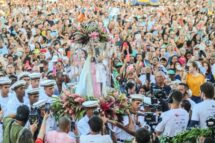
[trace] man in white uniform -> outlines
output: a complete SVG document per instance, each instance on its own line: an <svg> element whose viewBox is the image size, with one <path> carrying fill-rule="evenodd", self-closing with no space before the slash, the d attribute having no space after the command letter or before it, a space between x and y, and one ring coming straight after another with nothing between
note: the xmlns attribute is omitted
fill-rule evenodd
<svg viewBox="0 0 215 143"><path fill-rule="evenodd" d="M34 73L30 74L30 77L31 83L28 89L33 88L39 88L40 81L41 75L40 73Z"/></svg>
<svg viewBox="0 0 215 143"><path fill-rule="evenodd" d="M9 100L9 97L10 99L8 92L9 94L9 89L11 84L11 80L7 77L1 77L0 80L0 87L1 91L0 96L0 109L1 107L0 112L0 143L2 143L3 136L2 121L3 115L6 109L6 106Z"/></svg>
<svg viewBox="0 0 215 143"><path fill-rule="evenodd" d="M89 124L88 125L89 120L94 114L95 109L98 108L99 104L98 105L98 101L85 101L82 105L86 110L86 115L81 119L79 121L77 125L79 133L81 134L79 135L86 135L90 133L90 129Z"/></svg>
<svg viewBox="0 0 215 143"><path fill-rule="evenodd" d="M157 125L155 129L156 133L158 136L162 134L164 136L173 137L179 133L180 133L186 130L188 123L189 119L189 115L187 111L181 108L180 105L181 102L183 97L182 96L181 92L177 90L175 90L170 93L169 102L170 106L170 110L162 113L161 115L162 121Z"/></svg>
<svg viewBox="0 0 215 143"><path fill-rule="evenodd" d="M29 73L28 72L24 72L20 74L19 73L18 80L24 80L26 83L25 88L26 86L26 90L28 88L30 84L30 80Z"/></svg>
<svg viewBox="0 0 215 143"><path fill-rule="evenodd" d="M11 114L15 114L18 107L25 104L26 106L27 104L25 98L24 99L25 94L25 90L26 82L23 80L22 80L15 82L11 87L11 88L14 92L14 93L13 97L10 98L6 107L6 111L4 115L5 116L7 116Z"/></svg>
<svg viewBox="0 0 215 143"><path fill-rule="evenodd" d="M206 120L210 117L214 117L215 115L215 100L213 99L214 97L214 87L213 83L207 82L200 86L201 94L202 97L204 101L198 104L194 107L192 115L191 120L190 126L193 127L197 125L201 128L207 128Z"/></svg>
<svg viewBox="0 0 215 143"><path fill-rule="evenodd" d="M39 88L33 88L27 91L29 100L29 108L31 108L32 107L34 103L38 102L39 98Z"/></svg>
<svg viewBox="0 0 215 143"><path fill-rule="evenodd" d="M47 104L51 104L46 101L48 100L39 100L38 102L34 103L32 107L35 108L39 109L40 111L40 115L41 119L37 119L40 120L37 122L42 122L43 119L42 119L45 115L46 112L50 112L52 111L48 111L46 110L50 110L46 108ZM57 124L55 120L54 116L50 115L47 120L46 123L47 121L46 128L46 133L50 131L58 129L57 128Z"/></svg>
<svg viewBox="0 0 215 143"><path fill-rule="evenodd" d="M0 80L0 91L1 89L0 94L0 103L1 109L3 112L4 113L6 109L6 106L10 98L9 95L9 91L11 83L11 80L7 77L1 77Z"/></svg>
<svg viewBox="0 0 215 143"><path fill-rule="evenodd" d="M129 129L130 130L134 132L140 128L143 127L148 127L144 119L144 116L140 116L139 117L138 112L140 109L141 105L143 101L143 95L137 94L132 94L131 97L131 104L130 113L127 115L123 117L123 125ZM129 134L125 131L121 130L121 132L119 134L119 138L117 138L117 141L118 143L131 142L134 138L135 137Z"/></svg>
<svg viewBox="0 0 215 143"><path fill-rule="evenodd" d="M45 87L44 88L44 92L40 91L43 93L40 93L40 98L38 99L43 100L41 99L45 100L43 99L47 100L48 103L52 103L52 101L53 99L51 98L57 95L54 95L54 87L56 83L54 80L44 80L41 84L41 86Z"/></svg>

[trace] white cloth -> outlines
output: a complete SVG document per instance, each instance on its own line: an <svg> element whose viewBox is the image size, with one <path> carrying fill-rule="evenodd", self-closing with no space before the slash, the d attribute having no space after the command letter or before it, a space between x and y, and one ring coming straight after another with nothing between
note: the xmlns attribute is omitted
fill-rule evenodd
<svg viewBox="0 0 215 143"><path fill-rule="evenodd" d="M89 134L91 130L88 123L89 119L87 115L85 115L78 123L77 125L79 133L81 134L79 135L85 135Z"/></svg>
<svg viewBox="0 0 215 143"><path fill-rule="evenodd" d="M23 103L18 100L16 95L14 95L14 96L10 98L6 107L6 110L4 116L5 117L11 114L16 114L17 108L22 105L28 105L27 102L23 96L24 103L23 101Z"/></svg>
<svg viewBox="0 0 215 143"><path fill-rule="evenodd" d="M192 115L192 116L191 120L195 121L199 121L200 128L207 128L206 121L209 118L207 117L214 116L215 114L215 101L213 100L204 100L204 101L198 104L197 103L193 110Z"/></svg>
<svg viewBox="0 0 215 143"><path fill-rule="evenodd" d="M97 135L84 135L80 137L80 143L113 143L113 141L111 139L109 135L103 135L99 134Z"/></svg>
<svg viewBox="0 0 215 143"><path fill-rule="evenodd" d="M189 119L189 115L187 111L183 109L179 108L180 109L172 109L161 114L162 121L156 126L155 131L160 132L162 132L164 136L166 136L173 137L179 133L180 133L186 130L188 123Z"/></svg>

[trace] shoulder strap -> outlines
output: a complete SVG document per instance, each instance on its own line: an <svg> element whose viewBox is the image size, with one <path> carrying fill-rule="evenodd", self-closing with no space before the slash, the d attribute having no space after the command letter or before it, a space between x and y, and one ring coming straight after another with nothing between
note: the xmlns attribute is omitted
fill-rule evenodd
<svg viewBox="0 0 215 143"><path fill-rule="evenodd" d="M24 126L21 131L19 133L17 138L16 143L19 143L20 136L21 136L26 128Z"/></svg>
<svg viewBox="0 0 215 143"><path fill-rule="evenodd" d="M11 138L11 131L12 125L15 121L16 120L12 120L9 125L9 143L12 143Z"/></svg>

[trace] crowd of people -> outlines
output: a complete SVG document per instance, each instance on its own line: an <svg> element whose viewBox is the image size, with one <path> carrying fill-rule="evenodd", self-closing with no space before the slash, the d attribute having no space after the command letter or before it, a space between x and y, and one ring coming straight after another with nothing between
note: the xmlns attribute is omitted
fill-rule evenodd
<svg viewBox="0 0 215 143"><path fill-rule="evenodd" d="M215 77L215 23L214 0L160 0L160 5L155 7L151 6L131 5L131 1L127 0L34 0L20 0L7 3L0 13L0 143L80 143L147 143L158 142L160 136L173 137L191 127L208 128L206 121L210 117L215 119L215 97L214 93ZM56 120L51 109L54 97L59 97L64 90L69 90L82 96L94 96L97 100L88 100L83 103L85 114L81 119L75 121L71 117L63 116ZM103 43L96 41L81 44L74 35L81 26L81 24L96 23L101 30L108 35L108 41ZM125 93L124 103L130 105L121 115L106 114L98 101L110 95L110 91L116 96ZM156 125L147 121L145 117L149 112L158 117ZM39 118L33 113L36 108L39 112ZM215 142L211 138L211 143Z"/></svg>

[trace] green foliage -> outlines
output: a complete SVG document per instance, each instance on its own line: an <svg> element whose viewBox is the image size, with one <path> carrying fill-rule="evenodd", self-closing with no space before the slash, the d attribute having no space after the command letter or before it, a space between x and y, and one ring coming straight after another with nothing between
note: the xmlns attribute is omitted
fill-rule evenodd
<svg viewBox="0 0 215 143"><path fill-rule="evenodd" d="M163 137L165 136L160 137L160 143L197 143L198 138L201 137L208 137L212 135L212 131L209 129L191 128L193 129L187 130L185 132L181 133L174 137L173 138L169 137Z"/></svg>

